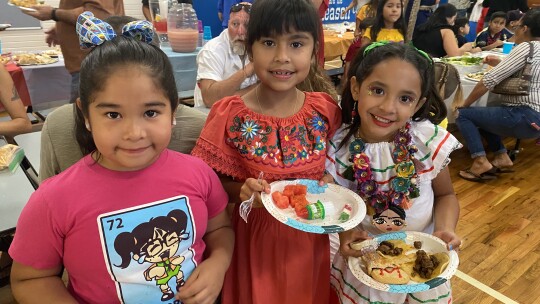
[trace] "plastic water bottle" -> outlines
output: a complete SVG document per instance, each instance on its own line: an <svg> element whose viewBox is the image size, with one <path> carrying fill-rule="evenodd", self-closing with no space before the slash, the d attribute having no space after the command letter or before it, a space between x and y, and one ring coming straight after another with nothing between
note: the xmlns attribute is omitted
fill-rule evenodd
<svg viewBox="0 0 540 304"><path fill-rule="evenodd" d="M203 25L201 20L198 20L198 32L199 34L198 38L198 42L197 46L200 47L202 47L204 45L203 40Z"/></svg>
<svg viewBox="0 0 540 304"><path fill-rule="evenodd" d="M198 19L196 13L191 4L187 3L175 3L170 9L168 15L167 31L169 42L173 51L186 53L190 52L194 52L197 46L199 34L198 27Z"/></svg>
<svg viewBox="0 0 540 304"><path fill-rule="evenodd" d="M212 39L211 27L209 26L204 26L203 37L203 45L207 43L208 41Z"/></svg>

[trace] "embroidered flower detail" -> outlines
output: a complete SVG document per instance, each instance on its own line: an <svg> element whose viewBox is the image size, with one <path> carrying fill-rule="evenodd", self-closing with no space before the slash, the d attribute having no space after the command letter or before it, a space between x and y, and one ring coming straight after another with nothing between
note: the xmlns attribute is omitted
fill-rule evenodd
<svg viewBox="0 0 540 304"><path fill-rule="evenodd" d="M378 187L375 181L373 180L368 180L364 182L360 184L359 183L358 189L361 195L363 196L367 196L367 197L371 196L375 194L378 188Z"/></svg>
<svg viewBox="0 0 540 304"><path fill-rule="evenodd" d="M317 116L314 116L311 122L311 126L317 131L326 131L325 122L320 116L316 115Z"/></svg>
<svg viewBox="0 0 540 304"><path fill-rule="evenodd" d="M318 155L318 151L321 151L325 149L326 147L326 141L322 140L321 136L317 136L316 139L315 150L319 150L316 152Z"/></svg>
<svg viewBox="0 0 540 304"><path fill-rule="evenodd" d="M366 170L356 170L355 173L355 179L356 179L360 182L365 182L371 179L372 177L372 175L371 168L367 167Z"/></svg>
<svg viewBox="0 0 540 304"><path fill-rule="evenodd" d="M298 154L298 158L303 159L308 159L309 157L308 152L305 150L301 150L303 151L299 151Z"/></svg>
<svg viewBox="0 0 540 304"><path fill-rule="evenodd" d="M247 139L253 139L258 133L258 131L262 128L255 121L251 120L246 120L242 125L240 131L242 132L242 136Z"/></svg>
<svg viewBox="0 0 540 304"><path fill-rule="evenodd" d="M356 138L349 146L349 150L352 156L353 155L358 154L363 152L365 149L365 144L363 140Z"/></svg>
<svg viewBox="0 0 540 304"><path fill-rule="evenodd" d="M388 209L388 200L386 196L381 193L377 193L370 198L370 203L371 205L375 210L378 213L382 212L384 210Z"/></svg>
<svg viewBox="0 0 540 304"><path fill-rule="evenodd" d="M410 186L410 180L406 178L396 177L391 182L392 188L397 192L407 192Z"/></svg>
<svg viewBox="0 0 540 304"><path fill-rule="evenodd" d="M401 192L395 192L395 191L390 194L390 199L392 204L397 206L401 205L402 202L404 198L404 194Z"/></svg>
<svg viewBox="0 0 540 304"><path fill-rule="evenodd" d="M275 163L277 163L280 156L280 154L279 156L280 150L277 148L270 148L268 152L267 157L274 160Z"/></svg>
<svg viewBox="0 0 540 304"><path fill-rule="evenodd" d="M403 178L408 178L414 175L415 171L414 163L411 161L404 161L399 163L395 166L396 170L397 176Z"/></svg>
<svg viewBox="0 0 540 304"><path fill-rule="evenodd" d="M361 154L357 154L354 156L353 163L355 167L356 168L360 170L365 170L369 168L370 166L369 161L369 157L364 153L359 153Z"/></svg>
<svg viewBox="0 0 540 304"><path fill-rule="evenodd" d="M397 145L406 145L411 142L411 137L407 129L407 132L399 132L398 135L395 139L396 146Z"/></svg>
<svg viewBox="0 0 540 304"><path fill-rule="evenodd" d="M263 160L266 156L267 148L266 146L262 146L261 142L256 142L254 147L251 147L251 154L259 157L263 157Z"/></svg>
<svg viewBox="0 0 540 304"><path fill-rule="evenodd" d="M393 158L396 163L398 162L402 162L408 159L409 157L409 152L406 147L407 146L399 145L401 146L396 146L393 152Z"/></svg>

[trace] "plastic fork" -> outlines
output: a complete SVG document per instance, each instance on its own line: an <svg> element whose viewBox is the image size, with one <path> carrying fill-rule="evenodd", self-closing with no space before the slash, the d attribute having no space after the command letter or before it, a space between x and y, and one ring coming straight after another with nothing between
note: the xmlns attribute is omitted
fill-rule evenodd
<svg viewBox="0 0 540 304"><path fill-rule="evenodd" d="M255 193L254 191L250 198L242 202L239 208L239 213L242 219L247 223L248 216L252 208L252 205L255 197ZM261 171L259 175L257 180L259 184L261 184L264 173Z"/></svg>

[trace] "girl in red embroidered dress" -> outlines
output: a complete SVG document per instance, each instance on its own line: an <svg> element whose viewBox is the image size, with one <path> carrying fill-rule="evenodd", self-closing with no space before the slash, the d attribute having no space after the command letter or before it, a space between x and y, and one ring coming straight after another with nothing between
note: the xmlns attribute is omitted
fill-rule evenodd
<svg viewBox="0 0 540 304"><path fill-rule="evenodd" d="M282 304L315 303L327 304L330 291L330 264L328 236L307 233L296 230L277 221L261 206L259 191L269 192L269 183L278 180L297 178L322 179L328 140L340 125L340 109L333 99L325 93L310 93L300 91L295 87L307 77L312 64L316 64L320 21L316 10L307 0L258 0L253 4L247 33L247 51L260 82L258 86L243 96L235 96L224 98L213 106L193 153L204 160L219 173L234 209L232 219L236 234L235 252L225 280L222 297L223 304L278 303ZM239 216L239 203L249 197L256 192L253 208L246 223ZM264 179L259 183L255 177L264 172Z"/></svg>

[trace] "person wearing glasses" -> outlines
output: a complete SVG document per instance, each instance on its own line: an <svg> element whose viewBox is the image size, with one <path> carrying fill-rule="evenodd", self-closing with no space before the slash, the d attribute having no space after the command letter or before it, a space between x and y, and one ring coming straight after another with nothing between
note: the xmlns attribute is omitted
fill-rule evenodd
<svg viewBox="0 0 540 304"><path fill-rule="evenodd" d="M229 11L230 11L231 7L240 3L242 1L234 0L218 0L218 7L217 5L218 11L218 17L222 24L223 29L225 29L228 27L229 15L225 14L222 13ZM247 0L242 2L244 2L250 3L253 3L253 0Z"/></svg>
<svg viewBox="0 0 540 304"><path fill-rule="evenodd" d="M245 47L245 40L251 7L251 3L247 2L241 2L231 6L228 24L228 28L222 31L222 33L205 44L197 56L197 63L198 67L197 76L197 82L194 93L194 102L196 107L205 107L209 108L216 102L225 96L242 95L252 89L253 85L257 83L257 78L254 74L253 66L247 55Z"/></svg>

